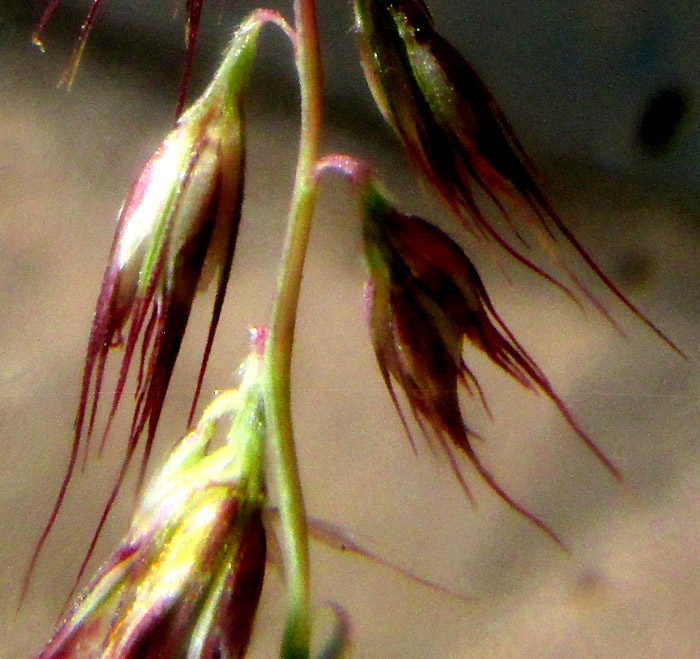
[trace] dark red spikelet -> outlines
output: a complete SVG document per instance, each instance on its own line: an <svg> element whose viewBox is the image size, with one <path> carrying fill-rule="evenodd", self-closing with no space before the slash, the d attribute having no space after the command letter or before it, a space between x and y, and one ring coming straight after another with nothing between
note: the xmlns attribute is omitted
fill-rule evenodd
<svg viewBox="0 0 700 659"><path fill-rule="evenodd" d="M123 394L134 357L141 342L135 406L123 464L80 571L82 575L122 483L141 436L146 433L146 445L138 483L142 482L167 392L196 292L201 283L206 258L219 270L216 298L192 407L194 413L225 295L240 221L244 159L241 133L229 124L231 116L224 121L220 105L196 121L186 115L141 172L121 210L90 333L70 459L54 508L37 544L27 575L28 579L62 505L84 439L85 457L93 434L107 358L112 347L124 348L119 373L99 448L103 447Z"/></svg>
<svg viewBox="0 0 700 659"><path fill-rule="evenodd" d="M620 472L577 422L539 367L515 338L497 313L475 268L461 248L442 231L418 217L401 214L372 186L368 185L363 197L363 233L371 280L367 293L368 318L375 352L382 376L411 442L415 446L394 389L395 383L403 390L416 420L424 435L438 440L448 455L453 470L465 491L469 492L452 451L454 446L466 455L478 473L509 506L530 520L561 545L560 540L546 524L510 497L481 462L473 448L471 440L475 435L466 425L459 405L459 389L462 385L471 393L476 393L488 411L483 393L476 378L461 356L465 340L482 353L496 366L526 388L543 392L556 406L574 431L611 473L620 480Z"/></svg>

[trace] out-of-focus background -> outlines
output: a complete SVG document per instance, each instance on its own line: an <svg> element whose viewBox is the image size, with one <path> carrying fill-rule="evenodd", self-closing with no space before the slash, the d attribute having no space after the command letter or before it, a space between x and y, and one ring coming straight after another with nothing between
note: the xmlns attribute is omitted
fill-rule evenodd
<svg viewBox="0 0 700 659"><path fill-rule="evenodd" d="M363 267L355 205L341 181L324 183L305 278L294 367L295 422L309 513L340 525L354 540L411 571L474 597L469 605L421 587L374 564L313 546L314 602L337 601L350 613L357 657L694 657L700 644L700 478L698 392L700 117L700 11L694 2L498 2L433 2L436 21L489 83L542 172L543 185L562 215L622 289L688 353L683 362L598 286L628 336L624 340L592 310L582 311L544 283L508 266L509 282L492 259L469 244L497 307L578 418L625 474L625 486L616 485L542 396L528 394L469 353L492 407L493 422L465 400L469 420L486 438L477 451L508 491L553 526L572 550L568 556L500 502L463 464L479 506L468 504L442 455L422 447L413 455L377 372L362 315ZM46 55L31 46L30 36L44 3L4 2L0 9L0 425L4 460L0 461L0 658L30 657L45 642L70 587L119 465L126 414L114 431L105 454L78 474L20 612L15 611L23 571L55 498L67 461L84 348L119 205L132 179L171 126L182 67L184 6L156 1L105 1L72 92L56 89L87 6L81 1L65 2L45 32ZM233 278L203 396L230 385L247 348L246 327L266 321L272 298L297 141L296 91L288 43L272 30L263 34L249 109L250 160L242 231ZM406 211L423 213L447 226L448 216L416 181L367 94L354 50L349 3L319 2L329 89L325 147L368 157ZM198 302L166 406L153 466L181 433L206 329L211 294ZM206 5L191 94L204 85L231 30L253 3L223 2ZM251 655L274 656L283 612L281 579L270 569ZM93 570L123 534L133 503L133 481L127 485L99 545ZM331 626L320 612L319 637Z"/></svg>

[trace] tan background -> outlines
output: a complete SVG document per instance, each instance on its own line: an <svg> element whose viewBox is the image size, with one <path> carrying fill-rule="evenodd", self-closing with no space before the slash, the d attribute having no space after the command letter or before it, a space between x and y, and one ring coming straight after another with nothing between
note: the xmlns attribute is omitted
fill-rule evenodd
<svg viewBox="0 0 700 659"><path fill-rule="evenodd" d="M314 602L339 601L352 617L356 657L693 657L699 644L700 474L697 401L698 239L697 197L663 185L649 186L630 174L612 175L575 162L554 161L538 155L554 204L630 296L689 353L684 363L607 296L629 339L623 340L594 312L584 314L548 287L511 268L512 285L481 255L479 262L496 305L585 426L625 474L627 488L617 487L543 398L529 395L474 358L496 419L493 423L465 401L476 426L487 438L478 451L511 494L547 520L573 549L569 557L504 506L464 466L479 506L469 506L442 457L424 448L414 457L380 381L362 318L363 271L357 219L345 186L337 180L324 185L305 278L294 370L296 427L309 513L340 525L360 543L420 575L476 597L470 606L413 584L381 568L315 546L313 550ZM18 589L30 552L50 509L67 459L84 347L117 210L128 184L170 126L176 83L142 58L137 69L98 47L86 59L72 94L54 90L71 38L56 36L46 57L29 48L25 29L4 24L0 58L0 431L4 456L0 464L0 657L29 657L41 647L68 591L112 481L121 452L117 427L105 456L78 477L37 570L24 609L15 614ZM294 118L278 111L292 99L272 91L259 83L251 116L250 164L243 229L232 283L204 396L230 384L246 348L246 326L265 321L273 293L296 138ZM406 210L433 213L375 115L360 118L361 130L327 128L328 147L369 155ZM169 396L157 451L166 451L181 431L206 326L209 298L200 303ZM252 656L274 656L282 612L282 581L270 570ZM125 530L134 487L127 486L97 550L103 558Z"/></svg>

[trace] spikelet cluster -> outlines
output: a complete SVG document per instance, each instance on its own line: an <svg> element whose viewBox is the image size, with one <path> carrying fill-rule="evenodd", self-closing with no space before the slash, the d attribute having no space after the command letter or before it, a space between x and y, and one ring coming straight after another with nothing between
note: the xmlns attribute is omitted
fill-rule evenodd
<svg viewBox="0 0 700 659"><path fill-rule="evenodd" d="M465 491L469 491L452 452L452 446L465 454L490 487L513 508L533 521L550 535L555 536L546 525L513 500L500 486L480 461L472 446L473 435L463 417L459 401L460 386L478 396L486 408L487 404L477 379L463 359L464 344L468 343L488 357L493 364L527 389L544 392L558 408L572 428L611 472L619 478L618 470L579 425L544 375L499 316L474 265L459 245L441 230L419 217L401 213L372 182L365 185L362 197L364 243L370 278L366 288L367 315L374 349L382 376L412 444L411 434L394 389L395 382L406 396L412 412L424 435L437 437L449 456L454 471Z"/></svg>
<svg viewBox="0 0 700 659"><path fill-rule="evenodd" d="M211 85L181 118L139 173L118 215L116 229L94 315L87 348L73 442L69 464L53 510L36 547L30 566L30 574L61 507L83 444L85 460L94 430L109 354L118 349L122 350L121 366L100 443L101 450L119 406L133 362L138 361L135 403L122 469L97 531L97 538L143 433L147 436L139 483L143 480L156 430L196 293L216 276L217 284L209 331L193 398L188 427L193 417L228 285L241 216L245 163L244 101L260 23L253 15L235 34Z"/></svg>
<svg viewBox="0 0 700 659"><path fill-rule="evenodd" d="M259 384L261 353L254 351L246 362L240 390L223 391L205 411L196 427L180 441L144 492L125 537L56 630L53 637L40 655L41 659L117 657L187 657L202 659L245 656L263 583L266 557L266 535L262 517L265 500L264 468L265 426ZM225 442L219 447L210 447L217 427L228 424Z"/></svg>

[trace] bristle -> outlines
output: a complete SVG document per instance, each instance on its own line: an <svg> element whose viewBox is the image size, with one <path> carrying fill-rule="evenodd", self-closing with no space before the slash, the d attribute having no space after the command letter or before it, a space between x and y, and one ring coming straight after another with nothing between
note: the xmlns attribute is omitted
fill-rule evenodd
<svg viewBox="0 0 700 659"><path fill-rule="evenodd" d="M75 438L73 442L68 465L51 513L43 530L36 544L27 569L24 576L18 606L21 607L28 591L29 585L43 547L54 525L63 503L77 460L79 448L79 438Z"/></svg>
<svg viewBox="0 0 700 659"><path fill-rule="evenodd" d="M135 444L130 444L121 465L117 479L104 508L97 526L81 564L70 592L67 597L63 609L64 611L73 597L85 572L95 550L98 541L110 512L115 502L122 485L135 450Z"/></svg>
<svg viewBox="0 0 700 659"><path fill-rule="evenodd" d="M380 370L386 387L389 393L392 402L397 412L414 454L417 455L417 449L416 444L404 413L399 402L389 374L385 367L380 362ZM423 431L422 421L418 421ZM414 410L414 416L418 416L414 408Z"/></svg>
<svg viewBox="0 0 700 659"><path fill-rule="evenodd" d="M102 0L92 0L92 4L86 18L82 24L77 44L74 51L71 61L59 84L70 89L75 79L84 51L90 31L94 23L98 9Z"/></svg>
<svg viewBox="0 0 700 659"><path fill-rule="evenodd" d="M32 40L35 45L37 45L43 52L44 48L41 37L46 25L60 4L62 0L49 0L32 35Z"/></svg>
<svg viewBox="0 0 700 659"><path fill-rule="evenodd" d="M494 492L514 511L532 523L559 546L565 552L569 553L569 549L560 538L547 523L520 504L515 501L497 482L487 469L483 465L474 451L470 447L466 447L465 451L470 461L481 477Z"/></svg>
<svg viewBox="0 0 700 659"><path fill-rule="evenodd" d="M191 71L201 15L203 0L187 0L187 11L188 13L185 32L186 48L184 69L176 112L176 120L180 117L185 104L188 84L191 75Z"/></svg>
<svg viewBox="0 0 700 659"><path fill-rule="evenodd" d="M316 518L308 518L309 534L311 539L322 543L331 549L344 553L349 553L368 560L377 565L388 569L422 586L457 599L466 603L472 603L474 599L437 583L414 574L408 570L384 558L375 552L359 545L338 527L324 520Z"/></svg>
<svg viewBox="0 0 700 659"><path fill-rule="evenodd" d="M192 403L186 427L191 427L199 398L204 378L221 314L230 277L239 230L243 197L245 162L245 153L241 159L240 169L236 184L235 200L232 208L222 206L217 209L217 215L212 231L216 231L216 222L225 221L230 222L223 261L220 265L219 276L211 318L205 346L203 353ZM222 198L227 200L234 198L226 188L232 183L229 176L224 176L222 183Z"/></svg>
<svg viewBox="0 0 700 659"><path fill-rule="evenodd" d="M619 470L590 436L582 428L559 395L555 392L549 381L537 364L515 337L496 311L486 293L482 287L482 302L497 325L505 334L508 340L501 336L496 327L491 326L493 330L482 348L493 362L521 384L527 388L539 388L555 405L572 429L605 467L618 481L622 481L622 476Z"/></svg>
<svg viewBox="0 0 700 659"><path fill-rule="evenodd" d="M436 432L435 434L443 448L446 455L447 455L451 470L469 501L472 506L476 507L476 501L470 489L465 480L451 446L444 438L441 432Z"/></svg>
<svg viewBox="0 0 700 659"><path fill-rule="evenodd" d="M107 331L104 317L99 313L101 301L106 289L108 278L109 268L103 283L101 295L98 301L98 312L95 316L86 353L80 395L74 425L74 432L69 462L52 510L45 526L36 544L25 575L20 600L20 605L25 596L40 554L62 507L76 465L81 443L85 418L89 400L90 389L97 359L97 375L95 383L95 397L91 406L89 429L91 433L96 405L100 390L103 361Z"/></svg>
<svg viewBox="0 0 700 659"><path fill-rule="evenodd" d="M102 434L99 452L103 451L106 441L121 400L124 390L133 357L151 300L139 297L135 302L135 307L130 325L126 344L125 346L118 378L109 413Z"/></svg>
<svg viewBox="0 0 700 659"><path fill-rule="evenodd" d="M153 335L153 331L157 323L159 313L159 306L156 300L152 306L151 313L145 328L142 340L141 351L136 386L136 394L143 389L144 383L144 374L146 361L151 345L151 340Z"/></svg>
<svg viewBox="0 0 700 659"><path fill-rule="evenodd" d="M500 234L486 219L477 207L474 217L487 234L510 256L520 263L525 267L561 291L568 298L580 308L582 308L581 303L571 289L560 281L520 253L504 238ZM456 215L465 221L464 212L458 211Z"/></svg>
<svg viewBox="0 0 700 659"><path fill-rule="evenodd" d="M94 384L94 388L92 396L92 402L87 430L85 440L82 469L84 473L86 468L91 440L93 435L99 400L101 395L101 391L110 345L104 344L100 350ZM81 433L76 423L76 433L79 439ZM102 443L100 446L100 454L102 449Z"/></svg>
<svg viewBox="0 0 700 659"><path fill-rule="evenodd" d="M595 274L612 293L616 297L640 320L648 327L665 343L682 358L687 360L687 355L680 349L678 345L665 334L661 329L633 304L629 300L603 271L578 240L559 216L547 205L548 214L566 239L574 248L584 260Z"/></svg>
<svg viewBox="0 0 700 659"><path fill-rule="evenodd" d="M462 358L459 370L459 379L469 395L473 396L474 394L471 388L474 388L478 397L482 407L491 420L494 418L487 401L482 387L473 372L469 368Z"/></svg>

